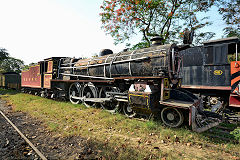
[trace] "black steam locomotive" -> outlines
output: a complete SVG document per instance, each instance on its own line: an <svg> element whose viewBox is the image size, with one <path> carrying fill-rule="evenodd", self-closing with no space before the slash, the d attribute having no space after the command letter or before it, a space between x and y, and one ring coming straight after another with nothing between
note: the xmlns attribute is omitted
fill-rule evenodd
<svg viewBox="0 0 240 160"><path fill-rule="evenodd" d="M160 45L159 43L160 39L154 38L154 45L148 48L131 51L127 51L113 54L111 50L103 50L100 57L85 59L80 59L64 57L54 57L46 59L33 66L28 70L22 72L22 87L25 92L29 92L39 94L44 97L59 98L68 98L73 104L83 103L87 106L100 106L110 112L116 112L123 109L124 114L130 117L138 114L159 116L166 125L172 127L178 127L186 120L194 131L200 132L204 131L213 126L219 124L219 120L212 118L206 116L202 110L201 101L191 93L180 88L180 79L181 59L179 55L180 48L174 44Z"/></svg>

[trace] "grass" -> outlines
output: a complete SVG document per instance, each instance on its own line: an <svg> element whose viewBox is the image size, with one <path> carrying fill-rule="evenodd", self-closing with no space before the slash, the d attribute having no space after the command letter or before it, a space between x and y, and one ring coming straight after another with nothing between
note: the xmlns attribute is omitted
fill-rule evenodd
<svg viewBox="0 0 240 160"><path fill-rule="evenodd" d="M113 115L104 110L93 108L87 108L82 105L74 105L68 102L61 102L21 93L17 93L16 91L0 90L1 98L7 101L14 106L14 111L20 111L25 112L32 116L41 120L48 129L55 134L63 137L72 136L80 136L89 139L89 143L97 149L102 151L101 154L107 159L112 159L113 156L117 159L151 159L182 159L186 158L191 159L195 158L204 159L212 158L217 159L223 159L223 156L239 156L240 145L236 144L232 135L228 135L231 140L227 142L221 140L221 138L213 138L209 135L213 132L219 134L217 129L213 129L212 132L205 132L201 134L194 133L186 127L174 129L165 127L158 121L154 121L150 120L145 122L134 119L130 119L120 114ZM210 151L218 151L215 153Z"/></svg>

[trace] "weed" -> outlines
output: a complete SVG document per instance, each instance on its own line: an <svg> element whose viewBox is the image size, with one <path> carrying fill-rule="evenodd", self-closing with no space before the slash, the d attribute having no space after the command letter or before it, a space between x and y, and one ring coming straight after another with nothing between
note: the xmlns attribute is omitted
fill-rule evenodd
<svg viewBox="0 0 240 160"><path fill-rule="evenodd" d="M237 128L231 132L229 133L233 135L236 140L240 142L240 127Z"/></svg>

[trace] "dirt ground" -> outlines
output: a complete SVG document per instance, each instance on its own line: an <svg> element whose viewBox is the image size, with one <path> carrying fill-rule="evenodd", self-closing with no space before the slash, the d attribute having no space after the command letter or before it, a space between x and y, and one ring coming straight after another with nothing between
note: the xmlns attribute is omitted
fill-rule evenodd
<svg viewBox="0 0 240 160"><path fill-rule="evenodd" d="M65 138L58 137L54 136L42 125L40 121L32 118L21 112L12 112L12 106L7 106L4 101L0 100L0 109L18 128L38 149L47 159L102 159L88 144L86 139L77 136ZM19 135L4 118L0 114L0 159L40 159L39 157L25 141Z"/></svg>
<svg viewBox="0 0 240 160"><path fill-rule="evenodd" d="M28 145L11 126L1 115L0 118L0 159L38 159L38 157ZM2 111L3 106L1 102L0 107Z"/></svg>

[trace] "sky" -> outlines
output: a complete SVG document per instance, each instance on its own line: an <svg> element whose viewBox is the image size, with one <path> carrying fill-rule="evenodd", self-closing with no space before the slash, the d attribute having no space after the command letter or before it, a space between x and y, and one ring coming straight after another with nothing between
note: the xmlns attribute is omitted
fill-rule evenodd
<svg viewBox="0 0 240 160"><path fill-rule="evenodd" d="M27 64L33 62L37 62L49 57L89 57L100 52L101 49L112 49L114 53L121 51L125 48L125 44L122 44L115 46L113 40L110 36L105 34L101 27L100 16L99 16L102 0L0 0L0 18L1 22L0 27L0 47L7 49L10 56L23 60ZM215 21L211 28L206 28L206 30L211 30L218 33L215 38L221 38L222 31L221 31L224 26L220 16L215 16L211 19ZM134 39L136 43L140 41L140 39Z"/></svg>

